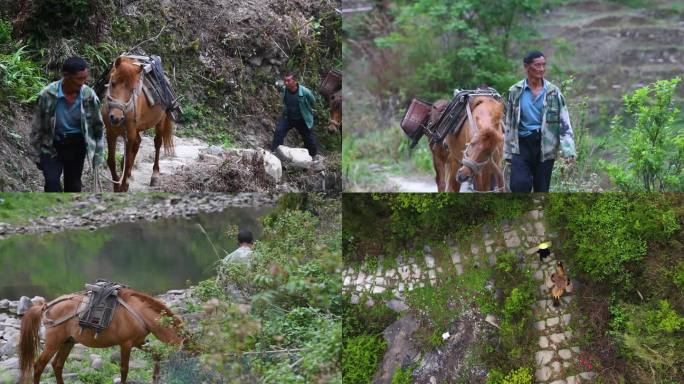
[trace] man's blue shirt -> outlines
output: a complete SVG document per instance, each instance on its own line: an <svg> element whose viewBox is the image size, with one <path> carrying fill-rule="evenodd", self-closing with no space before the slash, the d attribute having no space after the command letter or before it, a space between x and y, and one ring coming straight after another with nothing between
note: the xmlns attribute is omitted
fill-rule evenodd
<svg viewBox="0 0 684 384"><path fill-rule="evenodd" d="M62 89L62 83L60 81L55 112L55 136L59 139L66 135L81 133L81 96L79 91L76 99L73 104L68 105L67 99Z"/></svg>
<svg viewBox="0 0 684 384"><path fill-rule="evenodd" d="M542 115L543 103L545 98L546 88L546 80L543 80L544 84L542 89L535 98L533 94L525 79L524 87L521 95L520 106L520 118L519 137L525 137L529 136L535 131L539 131L542 123Z"/></svg>

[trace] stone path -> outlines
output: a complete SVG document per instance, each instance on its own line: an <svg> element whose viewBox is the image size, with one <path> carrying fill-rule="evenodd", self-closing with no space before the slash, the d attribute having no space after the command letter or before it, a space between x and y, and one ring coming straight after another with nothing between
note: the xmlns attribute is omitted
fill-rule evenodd
<svg viewBox="0 0 684 384"><path fill-rule="evenodd" d="M403 294L416 288L434 284L443 276L450 273L461 275L464 271L486 263L492 267L496 262L498 253L513 252L518 256L522 265L533 271L534 279L540 283L537 294L537 302L532 308L537 322L533 324L540 349L534 354L537 367L535 374L536 382L554 384L573 384L590 381L594 378L595 373L583 370L579 363L580 349L574 342L572 324L577 310L571 288L563 295L561 306L554 309L549 292L550 276L555 270L556 257L552 254L541 263L536 252L538 244L555 237L554 233L547 233L541 199L536 201L536 208L512 222L502 222L496 230L487 225L464 241L452 241L448 246L448 260L441 260L432 255L438 253L426 246L421 256L397 256L396 263L385 263L391 266L383 270L384 258L380 256L378 264L374 271L368 271L368 266L349 267L342 271L343 279L343 293L351 295L351 303L357 303L363 298L372 301L369 294L386 294L395 298L388 301L388 305L403 307Z"/></svg>

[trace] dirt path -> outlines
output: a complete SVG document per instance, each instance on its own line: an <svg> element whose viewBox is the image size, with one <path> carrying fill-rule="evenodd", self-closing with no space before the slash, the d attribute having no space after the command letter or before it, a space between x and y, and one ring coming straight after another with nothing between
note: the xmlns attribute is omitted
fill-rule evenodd
<svg viewBox="0 0 684 384"><path fill-rule="evenodd" d="M403 192L437 192L437 187L434 181L434 178L426 175L403 176L399 175L390 175L387 177L388 181L388 188L390 191Z"/></svg>
<svg viewBox="0 0 684 384"><path fill-rule="evenodd" d="M174 154L166 155L162 149L160 156L160 184L155 187L150 187L150 182L153 171L154 158L155 154L154 142L152 137L143 136L139 151L136 157L135 163L132 172L132 176L129 180L129 192L147 192L164 190L164 176L176 174L185 167L190 168L200 161L199 156L200 150L209 148L210 145L197 138L184 138L173 136L174 150ZM120 139L118 153L123 153L123 145Z"/></svg>

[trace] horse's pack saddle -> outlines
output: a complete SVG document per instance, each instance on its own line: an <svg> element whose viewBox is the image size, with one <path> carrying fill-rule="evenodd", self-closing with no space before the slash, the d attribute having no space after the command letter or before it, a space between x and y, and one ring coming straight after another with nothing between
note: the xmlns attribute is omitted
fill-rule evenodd
<svg viewBox="0 0 684 384"><path fill-rule="evenodd" d="M133 60L143 68L142 75L143 80L142 89L151 107L160 103L175 122L179 119L179 115L183 113L179 103L180 98L176 97L168 79L164 72L160 57L155 55L149 56L127 55L123 56ZM98 80L95 86L96 93L101 96L109 81L109 73L111 70L111 64L107 71Z"/></svg>
<svg viewBox="0 0 684 384"><path fill-rule="evenodd" d="M97 333L106 329L109 325L113 317L114 311L118 303L117 297L119 289L126 287L120 284L103 280L99 280L93 284L85 283L86 293L86 298L82 303L85 307L82 311L79 308L79 325L83 328L93 329Z"/></svg>

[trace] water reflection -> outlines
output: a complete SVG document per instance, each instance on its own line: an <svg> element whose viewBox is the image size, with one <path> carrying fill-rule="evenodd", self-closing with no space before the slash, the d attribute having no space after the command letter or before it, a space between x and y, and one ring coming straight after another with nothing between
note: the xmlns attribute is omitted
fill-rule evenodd
<svg viewBox="0 0 684 384"><path fill-rule="evenodd" d="M220 254L236 248L235 239L226 237L226 228L231 225L250 228L258 239L261 232L259 218L271 211L269 207L253 208L230 208L219 213L201 214L189 219L174 218L151 222L123 223L93 231L69 231L53 234L13 236L0 242L0 299L7 298L15 300L22 295L30 296L39 295L50 299L64 293L82 290L85 282L102 278L127 284L136 289L155 294L171 289L187 287L187 281L195 283L212 275L212 265L217 261L217 256L199 225L203 227Z"/></svg>

